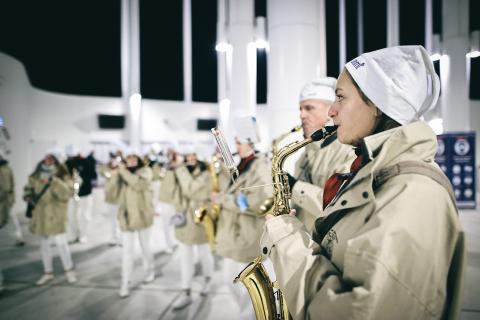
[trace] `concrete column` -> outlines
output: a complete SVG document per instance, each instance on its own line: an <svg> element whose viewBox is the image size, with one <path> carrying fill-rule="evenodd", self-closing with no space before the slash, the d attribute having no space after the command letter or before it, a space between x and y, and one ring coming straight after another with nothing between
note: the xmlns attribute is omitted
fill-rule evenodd
<svg viewBox="0 0 480 320"><path fill-rule="evenodd" d="M305 83L321 75L319 71L322 65L320 52L324 51L320 49L320 39L325 39L325 34L321 35L319 25L324 22L318 21L320 9L318 0L267 0L268 18L268 29L270 49L268 59L268 105L269 137L261 137L268 140L299 124L298 101L299 92Z"/></svg>
<svg viewBox="0 0 480 320"><path fill-rule="evenodd" d="M191 18L192 20L191 11L191 0L183 0L183 67L184 101L189 104L192 100L192 29Z"/></svg>
<svg viewBox="0 0 480 320"><path fill-rule="evenodd" d="M462 131L470 129L470 103L468 95L467 70L466 66L467 62L465 55L468 51L469 43L468 16L468 0L443 0L442 3L443 42L444 56L441 60L442 94L440 98L441 102L443 123L445 132L452 131Z"/></svg>
<svg viewBox="0 0 480 320"><path fill-rule="evenodd" d="M122 85L122 97L125 113L127 117L127 125L125 137L129 140L130 144L135 150L140 151L141 143L141 126L142 108L140 90L140 57L139 22L139 0L122 0L121 25L121 63Z"/></svg>
<svg viewBox="0 0 480 320"><path fill-rule="evenodd" d="M363 0L357 0L357 6L358 10L357 15L358 22L357 33L358 55L362 54L364 50L364 45L363 24Z"/></svg>
<svg viewBox="0 0 480 320"><path fill-rule="evenodd" d="M230 113L232 117L255 116L256 112L256 49L254 43L254 4L253 0L230 0L228 11L229 17L228 34L230 42L232 46L231 75L231 86L230 91L231 109Z"/></svg>
<svg viewBox="0 0 480 320"><path fill-rule="evenodd" d="M347 61L346 60L346 9L345 0L339 0L339 62L340 70L342 70Z"/></svg>
<svg viewBox="0 0 480 320"><path fill-rule="evenodd" d="M394 46L398 46L400 42L399 41L399 0L387 0L387 46L389 47Z"/></svg>

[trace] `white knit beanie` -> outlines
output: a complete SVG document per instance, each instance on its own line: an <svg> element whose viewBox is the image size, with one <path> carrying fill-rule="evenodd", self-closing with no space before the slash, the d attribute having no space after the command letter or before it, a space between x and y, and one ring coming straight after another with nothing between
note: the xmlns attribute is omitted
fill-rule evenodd
<svg viewBox="0 0 480 320"><path fill-rule="evenodd" d="M316 99L329 101L334 102L335 100L335 93L336 79L331 77L326 77L324 78L319 78L311 81L304 85L300 93L299 98L299 102L311 99Z"/></svg>
<svg viewBox="0 0 480 320"><path fill-rule="evenodd" d="M440 82L428 53L422 46L396 46L362 54L346 64L347 70L365 95L384 113L402 125L418 120L422 115L436 104L440 89Z"/></svg>

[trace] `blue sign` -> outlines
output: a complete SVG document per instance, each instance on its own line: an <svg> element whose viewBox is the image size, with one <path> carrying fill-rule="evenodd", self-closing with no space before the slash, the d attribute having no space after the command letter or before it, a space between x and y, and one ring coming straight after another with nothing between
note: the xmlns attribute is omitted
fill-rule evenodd
<svg viewBox="0 0 480 320"><path fill-rule="evenodd" d="M438 147L435 159L452 184L456 199L458 208L463 209L476 209L476 177L475 154L475 132L453 132L437 136Z"/></svg>

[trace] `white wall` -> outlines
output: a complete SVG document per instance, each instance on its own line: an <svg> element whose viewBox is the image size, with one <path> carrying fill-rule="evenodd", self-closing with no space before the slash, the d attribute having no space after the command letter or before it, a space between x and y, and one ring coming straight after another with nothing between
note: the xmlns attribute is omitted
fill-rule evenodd
<svg viewBox="0 0 480 320"><path fill-rule="evenodd" d="M6 126L11 136L9 143L11 153L8 157L15 175L17 198L15 210L25 210L21 195L28 175L47 150L56 147L63 151L66 145L74 144L81 148L97 142L110 142L123 140L128 135L122 130L104 130L98 128L96 115L100 113L105 114L124 114L121 98L84 96L61 94L49 92L32 87L22 64L11 57L0 53L0 116L4 118ZM209 131L200 132L196 130L196 118L217 118L219 106L215 103L187 103L144 99L143 103L142 122L142 142L146 144L156 142L180 146L193 144L204 158L213 152L214 142Z"/></svg>

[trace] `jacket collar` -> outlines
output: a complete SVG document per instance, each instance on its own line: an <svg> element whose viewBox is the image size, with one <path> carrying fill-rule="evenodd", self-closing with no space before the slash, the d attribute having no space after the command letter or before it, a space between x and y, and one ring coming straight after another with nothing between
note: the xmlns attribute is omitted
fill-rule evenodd
<svg viewBox="0 0 480 320"><path fill-rule="evenodd" d="M389 130L364 138L358 147L360 151L369 161L357 174L347 187L339 192L335 198L326 209L325 215L338 209L346 209L360 206L374 199L373 185L372 187L374 174L384 168L403 161L412 160L416 160L433 161L437 146L437 142L435 134L431 128L423 121L419 121ZM342 199L347 190L352 190L355 188L359 191L349 193L348 199Z"/></svg>

